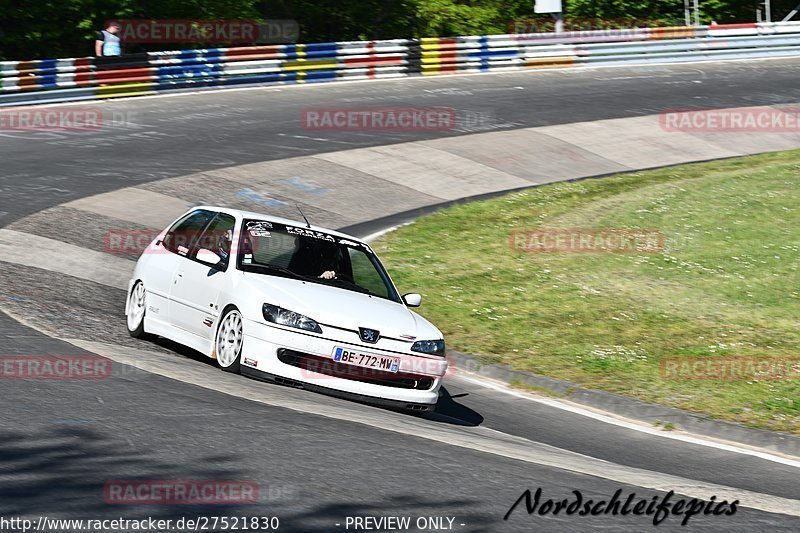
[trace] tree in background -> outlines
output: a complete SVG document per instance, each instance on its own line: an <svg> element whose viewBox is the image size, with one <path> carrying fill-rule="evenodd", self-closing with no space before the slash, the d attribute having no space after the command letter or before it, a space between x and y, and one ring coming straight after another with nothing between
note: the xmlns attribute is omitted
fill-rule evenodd
<svg viewBox="0 0 800 533"><path fill-rule="evenodd" d="M141 18L164 19L260 18L260 13L255 7L257 0L0 0L0 58L12 59L23 59L69 57L82 57L93 54L93 43L104 22L110 19L136 19Z"/></svg>
<svg viewBox="0 0 800 533"><path fill-rule="evenodd" d="M511 20L518 19L538 19L546 22L553 19L550 15L534 14L534 0L410 0L409 5L415 10L417 23L414 29L415 36L473 35L478 34L505 33ZM663 25L684 23L684 0L563 0L566 19L627 19L650 20ZM763 7L763 0L700 0L701 23L708 24L713 20L720 24L755 21L756 7ZM800 0L772 0L773 21L781 19L795 7Z"/></svg>
<svg viewBox="0 0 800 533"><path fill-rule="evenodd" d="M93 42L104 21L111 19L294 19L300 24L300 42L316 42L367 39L381 39L507 33L510 22L515 19L553 20L548 16L534 14L534 0L0 0L0 59L25 59L87 56L93 53ZM573 18L612 19L654 19L679 24L683 19L683 0L564 0L566 17ZM700 0L703 23L715 20L719 23L754 21L757 0ZM774 0L772 4L773 18L780 18L790 11L799 0ZM164 49L164 45L140 45L126 48L127 52L151 49ZM176 47L189 48L184 43Z"/></svg>
<svg viewBox="0 0 800 533"><path fill-rule="evenodd" d="M683 0L615 0L607 1L585 0L565 0L566 9L571 16L609 18L664 18L680 20L684 20L684 7ZM719 23L754 22L757 7L763 8L763 1L753 0L699 0L701 19L701 23L709 23L713 20ZM800 0L772 0L773 21L782 19Z"/></svg>

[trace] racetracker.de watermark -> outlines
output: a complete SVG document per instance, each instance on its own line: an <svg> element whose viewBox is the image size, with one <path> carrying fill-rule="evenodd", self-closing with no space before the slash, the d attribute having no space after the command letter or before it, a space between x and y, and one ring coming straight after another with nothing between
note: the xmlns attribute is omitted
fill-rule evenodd
<svg viewBox="0 0 800 533"><path fill-rule="evenodd" d="M562 20L562 33L633 29L658 27L664 25L664 21L659 19L621 18L577 18L566 18ZM508 22L508 34L522 34L555 32L557 28L556 19L549 18L523 19L514 19Z"/></svg>
<svg viewBox="0 0 800 533"><path fill-rule="evenodd" d="M154 43L235 43L243 44L260 43L292 43L297 41L299 34L299 26L296 20L286 19L264 20L175 20L117 19L106 23L119 25L119 36L122 42L135 44Z"/></svg>
<svg viewBox="0 0 800 533"><path fill-rule="evenodd" d="M458 126L457 113L454 108L436 107L432 108L329 108L307 109L301 113L301 125L305 130L324 131L445 131L454 129Z"/></svg>
<svg viewBox="0 0 800 533"><path fill-rule="evenodd" d="M106 231L103 237L103 252L111 254L141 254L148 250L149 245L161 234L162 230L110 230ZM197 234L183 236L186 243L184 246L188 246L189 239ZM166 252L165 248L158 248L154 247L151 251L157 251Z"/></svg>
<svg viewBox="0 0 800 533"><path fill-rule="evenodd" d="M140 254L187 253L192 249L206 249L214 251L224 248L229 248L231 243L238 242L240 233L236 231L224 230L210 230L202 232L197 230L177 231L170 232L158 246L154 242L164 230L149 229L137 230L113 229L105 232L103 236L103 252L111 254L136 255ZM253 250L257 250L261 240L254 240L247 245Z"/></svg>
<svg viewBox="0 0 800 533"><path fill-rule="evenodd" d="M647 40L652 34L652 29L664 25L664 21L649 19L609 19L576 18L564 20L561 31L557 31L555 19L517 19L510 22L508 28L508 32L514 40L532 43L539 42L567 42L580 43ZM680 36L681 30L677 28L671 30Z"/></svg>
<svg viewBox="0 0 800 533"><path fill-rule="evenodd" d="M407 359L403 361L398 357L376 354L364 354L355 350L350 358L344 357L310 356L299 362L301 377L310 380L343 379L362 381L390 382L395 381L417 381L416 386L420 385L421 380L428 380L432 388L433 381L441 376L453 376L456 372L456 364L449 357L435 356L425 357L419 356ZM258 363L245 357L244 364L256 368ZM362 361L365 366L359 366L358 361Z"/></svg>
<svg viewBox="0 0 800 533"><path fill-rule="evenodd" d="M660 125L663 130L670 132L771 132L775 133L786 132L800 132L800 107L784 108L762 107L739 109L683 110L670 110L663 112L660 116Z"/></svg>
<svg viewBox="0 0 800 533"><path fill-rule="evenodd" d="M167 505L184 504L188 505L207 504L254 504L260 502L260 492L258 483L251 481L229 480L170 480L110 480L105 483L103 492L105 502L109 504L134 505Z"/></svg>
<svg viewBox="0 0 800 533"><path fill-rule="evenodd" d="M97 106L57 106L55 107L19 107L0 109L0 131L43 132L93 132L105 129L126 127L135 124L136 112L111 111Z"/></svg>
<svg viewBox="0 0 800 533"><path fill-rule="evenodd" d="M663 358L660 362L660 373L663 378L671 380L785 380L800 379L800 357L779 358L739 357L720 356L714 357L699 357L677 356Z"/></svg>
<svg viewBox="0 0 800 533"><path fill-rule="evenodd" d="M25 355L23 356L6 356L0 357L0 379L103 379L109 377L112 372L112 361L97 355Z"/></svg>
<svg viewBox="0 0 800 533"><path fill-rule="evenodd" d="M664 238L663 233L657 230L631 230L627 229L611 230L577 229L533 229L529 230L513 230L509 236L509 245L512 250L533 253L654 253L664 250Z"/></svg>

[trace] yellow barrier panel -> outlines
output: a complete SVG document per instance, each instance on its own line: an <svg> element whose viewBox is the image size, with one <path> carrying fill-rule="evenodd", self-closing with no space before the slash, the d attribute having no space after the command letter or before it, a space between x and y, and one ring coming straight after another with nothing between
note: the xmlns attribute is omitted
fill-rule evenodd
<svg viewBox="0 0 800 533"><path fill-rule="evenodd" d="M304 60L303 59L296 61L290 61L281 64L281 70L288 72L313 70L338 69L338 61L325 59L326 60Z"/></svg>
<svg viewBox="0 0 800 533"><path fill-rule="evenodd" d="M559 68L572 66L576 59L572 57L563 57L560 58L527 59L525 62L525 67L534 69L555 68Z"/></svg>
<svg viewBox="0 0 800 533"><path fill-rule="evenodd" d="M96 92L97 98L112 98L130 96L136 96L154 93L154 82L140 82L138 83L117 84L97 87Z"/></svg>

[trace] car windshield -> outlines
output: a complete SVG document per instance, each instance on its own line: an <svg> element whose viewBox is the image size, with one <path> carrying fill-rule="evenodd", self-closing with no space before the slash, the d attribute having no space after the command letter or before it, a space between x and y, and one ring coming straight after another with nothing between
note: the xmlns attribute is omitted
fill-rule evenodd
<svg viewBox="0 0 800 533"><path fill-rule="evenodd" d="M244 221L238 250L237 267L242 271L293 278L375 296L397 302L402 301L393 286L386 272L375 255L366 245L352 240L305 228L266 221L249 219Z"/></svg>

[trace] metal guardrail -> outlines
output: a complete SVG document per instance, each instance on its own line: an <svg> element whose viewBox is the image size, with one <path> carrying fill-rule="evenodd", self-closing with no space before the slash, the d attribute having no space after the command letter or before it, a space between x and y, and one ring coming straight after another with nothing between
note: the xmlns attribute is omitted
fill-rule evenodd
<svg viewBox="0 0 800 533"><path fill-rule="evenodd" d="M0 62L0 106L101 99L223 87L405 77L411 75L431 75L539 68L562 68L583 65L638 64L800 55L800 22L756 23L695 27L649 28L574 32L563 34L546 33L299 44L155 52L128 55L117 58L82 58Z"/></svg>

